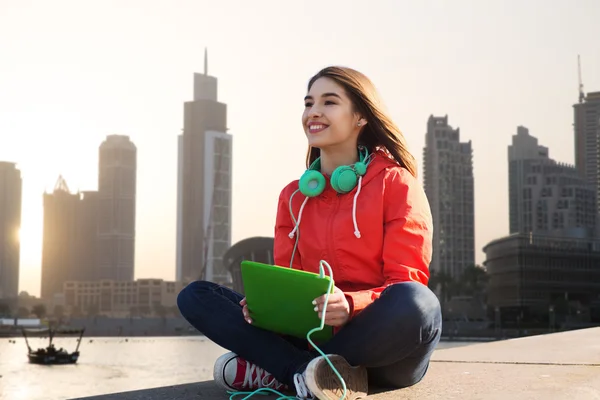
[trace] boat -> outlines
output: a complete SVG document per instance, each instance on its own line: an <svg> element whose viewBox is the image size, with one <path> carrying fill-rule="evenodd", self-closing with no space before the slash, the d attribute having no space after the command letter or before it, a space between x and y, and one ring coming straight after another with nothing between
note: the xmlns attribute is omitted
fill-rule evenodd
<svg viewBox="0 0 600 400"><path fill-rule="evenodd" d="M79 358L79 348L85 329L55 328L43 328L33 329L22 328L22 333L28 348L28 358L30 363L35 364L47 365L66 364L75 364ZM69 352L64 348L56 349L52 342L56 335L75 335L78 334L77 346L74 352ZM47 347L34 350L30 347L27 334L43 335L49 337L49 343Z"/></svg>

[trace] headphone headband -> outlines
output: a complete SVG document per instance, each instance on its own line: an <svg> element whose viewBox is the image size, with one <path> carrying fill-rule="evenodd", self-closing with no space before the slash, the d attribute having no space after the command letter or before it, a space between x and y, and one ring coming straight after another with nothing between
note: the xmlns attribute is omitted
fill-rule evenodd
<svg viewBox="0 0 600 400"><path fill-rule="evenodd" d="M370 156L366 146L358 145L359 161L351 165L341 166L337 167L333 172L331 176L330 182L335 191L341 194L346 194L353 190L356 186L359 177L366 175L367 166L370 162ZM319 156L309 167L301 177L299 183L299 189L306 197L315 197L322 193L326 185L325 177L320 173L321 164Z"/></svg>
<svg viewBox="0 0 600 400"><path fill-rule="evenodd" d="M367 160L369 156L369 154L368 150L365 146L361 145L358 146L359 158L359 162L364 162L362 163L368 164ZM313 170L320 171L321 165L320 161L320 157L317 157L310 165L308 169L309 170Z"/></svg>

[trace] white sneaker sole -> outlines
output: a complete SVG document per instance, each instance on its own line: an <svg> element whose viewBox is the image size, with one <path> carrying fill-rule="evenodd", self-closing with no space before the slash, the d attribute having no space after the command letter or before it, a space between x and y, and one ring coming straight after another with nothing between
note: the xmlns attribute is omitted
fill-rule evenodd
<svg viewBox="0 0 600 400"><path fill-rule="evenodd" d="M213 372L213 378L215 382L226 390L236 390L228 385L226 381L225 382L224 370L227 363L237 358L236 354L232 352L228 352L219 357L215 362Z"/></svg>
<svg viewBox="0 0 600 400"><path fill-rule="evenodd" d="M343 390L341 382L325 359L321 356L309 362L305 374L306 383L309 389L318 400L340 400L343 394ZM342 377L346 385L346 396L344 400L351 400L362 399L367 396L368 388L368 379L366 367L353 367L342 357L338 355L328 355L329 359Z"/></svg>

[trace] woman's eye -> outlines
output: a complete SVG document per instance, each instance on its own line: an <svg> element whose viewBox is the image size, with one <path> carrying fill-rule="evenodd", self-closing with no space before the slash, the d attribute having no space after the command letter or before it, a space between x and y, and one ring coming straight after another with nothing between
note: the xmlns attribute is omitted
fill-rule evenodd
<svg viewBox="0 0 600 400"><path fill-rule="evenodd" d="M325 105L334 105L337 104L331 101L325 101Z"/></svg>
<svg viewBox="0 0 600 400"><path fill-rule="evenodd" d="M313 105L310 103L305 103L305 107L310 107Z"/></svg>

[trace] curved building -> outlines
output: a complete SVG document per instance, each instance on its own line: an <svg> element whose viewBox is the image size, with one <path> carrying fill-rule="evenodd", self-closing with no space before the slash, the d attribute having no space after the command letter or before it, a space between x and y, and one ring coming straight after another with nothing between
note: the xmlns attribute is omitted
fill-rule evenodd
<svg viewBox="0 0 600 400"><path fill-rule="evenodd" d="M230 271L233 281L233 289L239 293L244 293L241 272L241 261L248 260L269 264L274 264L273 254L274 238L270 237L251 237L238 242L227 250L223 257L223 265Z"/></svg>

